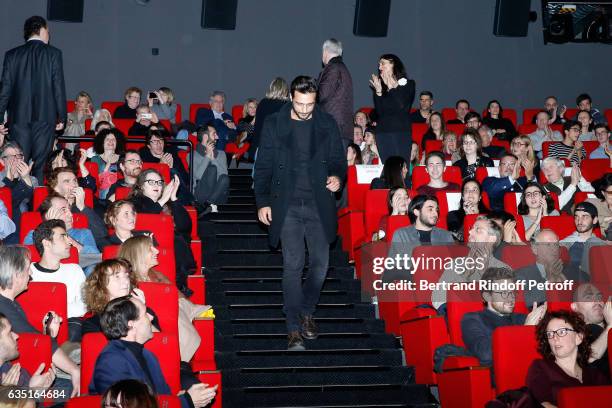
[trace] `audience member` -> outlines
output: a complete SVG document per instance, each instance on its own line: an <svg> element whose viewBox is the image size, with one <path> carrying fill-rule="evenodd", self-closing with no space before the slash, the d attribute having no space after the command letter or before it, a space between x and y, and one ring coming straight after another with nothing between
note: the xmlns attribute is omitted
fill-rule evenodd
<svg viewBox="0 0 612 408"><path fill-rule="evenodd" d="M378 231L373 235L372 241L384 240L387 228L388 220L390 216L407 215L408 207L411 201L409 197L406 189L400 187L390 188L387 197L388 213L381 218Z"/></svg>
<svg viewBox="0 0 612 408"><path fill-rule="evenodd" d="M535 325L541 321L546 311L546 303L539 306L535 305L532 311L527 315L515 313L516 293L510 290L501 291L485 290L480 293L486 306L483 311L466 313L461 320L461 329L462 337L467 349L478 358L482 366L492 367L493 359L492 343L494 330L499 327L523 325ZM482 280L498 285L510 284L514 282L514 273L510 268L498 267L490 267L482 274Z"/></svg>
<svg viewBox="0 0 612 408"><path fill-rule="evenodd" d="M612 223L612 173L607 173L601 178L593 182L596 198L590 198L586 201L596 207L602 236L606 237L606 232Z"/></svg>
<svg viewBox="0 0 612 408"><path fill-rule="evenodd" d="M606 120L602 113L599 110L592 107L592 100L589 94L584 93L579 95L576 99L576 103L577 107L580 111L588 111L590 114L595 124L606 123ZM573 120L577 120L578 114L575 119Z"/></svg>
<svg viewBox="0 0 612 408"><path fill-rule="evenodd" d="M445 160L453 163L457 161L461 158L460 151L457 146L457 135L452 132L448 131L444 133L443 139L442 150L445 156Z"/></svg>
<svg viewBox="0 0 612 408"><path fill-rule="evenodd" d="M582 177L578 166L572 166L571 175L564 177L565 165L561 159L554 157L548 157L543 160L542 165L542 172L547 182L543 186L546 191L557 194L560 208L562 213L566 213L571 214L574 203L574 196L577 191L590 192L594 192L594 189L590 183Z"/></svg>
<svg viewBox="0 0 612 408"><path fill-rule="evenodd" d="M318 85L317 100L322 110L330 114L335 120L339 129L341 138L345 149L352 140L352 128L353 90L352 79L350 73L343 60L343 47L341 42L336 39L332 38L325 41L322 46L322 61L324 68L320 73L317 81Z"/></svg>
<svg viewBox="0 0 612 408"><path fill-rule="evenodd" d="M403 157L397 156L391 156L385 161L382 172L381 177L374 178L371 182L370 189L389 189L395 187L401 187L406 188L406 182L408 174L408 166Z"/></svg>
<svg viewBox="0 0 612 408"><path fill-rule="evenodd" d="M517 223L513 214L503 210L493 210L487 214L487 218L496 223L500 228L502 232L502 240L500 244L494 252L494 256L499 259L502 257L502 249L508 245L525 245L525 244L520 237L516 228Z"/></svg>
<svg viewBox="0 0 612 408"><path fill-rule="evenodd" d="M362 131L365 133L366 128L370 127L370 120L367 114L363 111L360 110L354 113L354 124L361 127Z"/></svg>
<svg viewBox="0 0 612 408"><path fill-rule="evenodd" d="M532 305L534 302L538 304L545 302L547 298L546 291L539 289L536 287L529 289L529 281L541 283L547 282L563 282L571 278L577 284L589 276L580 274L578 268L562 261L560 254L559 238L554 231L547 229L543 229L534 234L531 244L531 249L536 258L536 263L521 268L515 271L517 281L526 281L527 285L524 294L524 298L527 305Z"/></svg>
<svg viewBox="0 0 612 408"><path fill-rule="evenodd" d="M169 120L171 124L176 124L176 115L178 107L174 100L175 98L174 92L169 87L161 87L156 91L151 92L156 96L153 98L147 97L147 102L151 112L153 114L160 120Z"/></svg>
<svg viewBox="0 0 612 408"><path fill-rule="evenodd" d="M578 139L580 141L590 141L594 140L593 125L593 120L590 113L587 111L580 111L577 115L577 121L581 126L580 135Z"/></svg>
<svg viewBox="0 0 612 408"><path fill-rule="evenodd" d="M595 138L600 145L589 154L589 159L608 159L612 161L612 145L610 142L610 129L607 125L603 124L596 124L593 129Z"/></svg>
<svg viewBox="0 0 612 408"><path fill-rule="evenodd" d="M89 392L93 394L103 394L116 382L128 379L135 379L147 384L156 394L169 395L171 390L165 380L156 356L144 348L144 344L152 338L151 316L147 314L145 305L138 299L129 296L125 296L110 301L106 306L101 318L101 324L104 334L110 340L96 360L92 381L89 386ZM183 406L205 407L214 399L217 387L207 387L204 383L190 384L186 391L178 396Z"/></svg>
<svg viewBox="0 0 612 408"><path fill-rule="evenodd" d="M31 325L23 309L15 299L18 295L27 290L31 272L30 263L30 255L26 247L16 246L0 246L0 257L3 261L0 265L0 311L10 323L14 332L18 334L25 333L42 334ZM49 311L51 319L48 325L48 333L51 337L52 351L52 362L56 367L70 375L72 387L71 396L78 396L80 388L80 369L58 345L56 339L62 319L54 311ZM59 385L60 379L56 379L55 388Z"/></svg>
<svg viewBox="0 0 612 408"><path fill-rule="evenodd" d="M585 322L577 313L563 310L547 312L537 326L536 331L538 350L543 358L534 360L528 370L526 384L531 394L542 407L556 407L558 394L562 388L596 385L606 385L610 382L600 371L588 365L591 348Z"/></svg>
<svg viewBox="0 0 612 408"><path fill-rule="evenodd" d="M610 368L608 356L608 334L612 326L612 300L610 297L605 303L599 289L591 283L585 283L576 287L573 294L573 300L570 306L571 310L581 315L587 326L589 340L591 344L591 354L589 360L590 365L598 369L610 379Z"/></svg>
<svg viewBox="0 0 612 408"><path fill-rule="evenodd" d="M373 128L369 127L365 129L364 137L364 141L362 149L362 155L363 163L368 165L375 164L374 161L380 162L380 156L376 140L376 134Z"/></svg>
<svg viewBox="0 0 612 408"><path fill-rule="evenodd" d="M51 152L45 164L43 172L47 187L53 170L60 167L69 167L75 174L81 174L77 179L78 185L83 188L88 188L95 193L97 189L96 180L89 172L85 164L87 160L88 156L85 150L80 149L78 153L78 163L77 163L75 154L66 148L62 148Z"/></svg>
<svg viewBox="0 0 612 408"><path fill-rule="evenodd" d="M492 130L486 125L481 125L478 129L478 133L481 139L482 148L483 154L484 154L492 159L497 159L502 157L506 152L505 148L503 146L493 145L491 143L493 139L494 134Z"/></svg>
<svg viewBox="0 0 612 408"><path fill-rule="evenodd" d="M441 114L437 112L432 112L428 117L429 128L423 137L421 145L423 151L427 150L426 149L426 142L429 140L443 140L444 133L446 132L446 126L443 119Z"/></svg>
<svg viewBox="0 0 612 408"><path fill-rule="evenodd" d="M465 116L470 110L470 105L468 101L464 99L461 99L456 102L455 108L456 114L456 118L448 120L446 124L465 124Z"/></svg>
<svg viewBox="0 0 612 408"><path fill-rule="evenodd" d="M528 135L531 140L533 148L537 153L538 157L542 159L542 146L543 142L559 142L563 140L561 133L556 130L552 130L550 126L550 114L546 111L540 111L535 117L536 130Z"/></svg>
<svg viewBox="0 0 612 408"><path fill-rule="evenodd" d="M370 85L374 91L374 102L377 118L377 141L381 159L385 160L391 156L400 156L409 162L410 156L410 149L412 145L411 124L409 113L414 99L415 87L415 80L408 79L403 62L394 54L384 54L379 58L378 69L378 74L371 74Z"/></svg>
<svg viewBox="0 0 612 408"><path fill-rule="evenodd" d="M456 283L477 281L483 279L483 273L489 268L506 268L512 270L508 265L496 258L494 254L502 241L503 233L500 227L497 223L485 216L481 215L476 220L469 232L469 240L467 244L469 251L468 255L460 261L455 261L450 268L445 269L438 282ZM432 305L442 313L440 314L446 314L447 290L437 289L432 292ZM454 265L462 265L461 269Z"/></svg>
<svg viewBox="0 0 612 408"><path fill-rule="evenodd" d="M410 156L409 169L408 176L409 180L415 167L419 166L421 162L419 158L420 158L419 145L413 141ZM423 161L425 157L423 155Z"/></svg>
<svg viewBox="0 0 612 408"><path fill-rule="evenodd" d="M216 130L219 138L217 145L219 151L224 151L227 143L235 139L236 135L236 126L233 117L224 111L224 107L226 99L225 93L221 91L214 91L210 96L209 103L212 108L199 108L196 114L196 126L203 126L212 123Z"/></svg>
<svg viewBox="0 0 612 408"><path fill-rule="evenodd" d="M575 265L580 265L580 269L586 274L590 274L589 259L590 248L594 246L605 245L605 241L596 236L594 232L595 228L598 228L598 217L597 208L591 203L586 201L576 205L574 212L574 221L576 229L573 233L560 241L560 243L568 248L570 256L571 263Z"/></svg>
<svg viewBox="0 0 612 408"><path fill-rule="evenodd" d="M94 142L94 150L96 155L90 160L98 165L99 195L101 200L105 200L108 194L110 187L116 183L118 179L118 162L120 155L124 153L125 149L125 136L117 129L101 130L95 137Z"/></svg>
<svg viewBox="0 0 612 408"><path fill-rule="evenodd" d="M516 134L516 130L511 120L503 117L503 110L500 103L496 100L492 100L487 105L487 110L483 122L492 129L497 139L502 140L511 140Z"/></svg>
<svg viewBox="0 0 612 408"><path fill-rule="evenodd" d="M152 233L149 231L135 229L136 224L137 214L134 208L134 204L130 201L126 200L118 200L111 203L107 208L104 219L107 226L113 229L114 233L108 237L102 246L115 245L120 245L128 239L134 236L146 235L152 237Z"/></svg>
<svg viewBox="0 0 612 408"><path fill-rule="evenodd" d="M264 98L258 102L256 113L256 119L253 138L251 142L248 154L249 156L249 160L254 160L256 151L259 145L264 122L266 117L279 111L282 106L289 101L289 86L283 78L277 77L271 81L268 90Z"/></svg>
<svg viewBox="0 0 612 408"><path fill-rule="evenodd" d="M530 138L525 135L516 135L511 141L511 152L516 156L522 167L528 166L534 170L531 170L535 176L540 173L540 165Z"/></svg>
<svg viewBox="0 0 612 408"><path fill-rule="evenodd" d="M482 121L480 115L476 112L470 111L465 115L464 119L466 128L478 129L482 124Z"/></svg>
<svg viewBox="0 0 612 408"><path fill-rule="evenodd" d="M112 385L107 390L102 397L103 407L140 408L159 408L156 396L147 384L134 379L127 379L119 381Z"/></svg>
<svg viewBox="0 0 612 408"><path fill-rule="evenodd" d="M126 102L122 105L116 108L112 116L116 119L136 119L137 115L137 109L140 104L142 91L136 87L130 87L124 92L124 97Z"/></svg>
<svg viewBox="0 0 612 408"><path fill-rule="evenodd" d="M225 155L223 152L216 149L218 138L217 132L212 124L199 127L197 131L197 137L198 143L195 148L195 152L193 158L193 189L195 198L200 204L210 208L210 212L216 213L218 205L227 203L230 181L228 174L227 163Z"/></svg>
<svg viewBox="0 0 612 408"><path fill-rule="evenodd" d="M361 149L361 147L364 142L364 132L362 127L358 125L354 125L353 128L353 143L360 147Z"/></svg>
<svg viewBox="0 0 612 408"><path fill-rule="evenodd" d="M347 148L347 164L348 166L360 164L363 164L361 150L358 145L354 143L350 143Z"/></svg>
<svg viewBox="0 0 612 408"><path fill-rule="evenodd" d="M462 139L462 144L459 150L460 152L461 158L452 164L460 168L464 179L475 178L476 170L479 167L494 167L493 161L490 158L483 155L482 150L482 143L477 130L468 127L464 132Z"/></svg>
<svg viewBox="0 0 612 408"><path fill-rule="evenodd" d="M113 118L110 112L106 109L99 109L94 112L91 124L90 130L94 130L97 134L98 130L97 127L99 123L104 122L108 123L111 126L108 128L115 127L115 126L112 120Z"/></svg>
<svg viewBox="0 0 612 408"><path fill-rule="evenodd" d="M117 164L123 175L123 179L119 179L112 185L111 185L107 194L107 199L112 202L116 200L116 191L118 187L127 187L131 189L136 182L137 178L141 172L143 163L138 152L134 150L127 150L125 153L120 155Z"/></svg>
<svg viewBox="0 0 612 408"><path fill-rule="evenodd" d="M522 192L527 182L536 180L533 170L533 161L527 160L519 161L517 157L510 153L506 153L499 162L499 177L489 176L483 180L482 187L489 197L489 201L492 210L500 210L504 208L504 195L508 192ZM521 165L525 171L525 175L521 177Z"/></svg>
<svg viewBox="0 0 612 408"><path fill-rule="evenodd" d="M564 105L559 108L557 98L554 96L550 96L545 99L543 112L548 113L547 123L550 125L555 124L564 124L565 120L564 116L568 108ZM538 114L534 115L531 121L531 123L537 124L537 118Z"/></svg>
<svg viewBox="0 0 612 408"><path fill-rule="evenodd" d="M411 123L430 123L431 126L431 114L434 113L433 110L434 101L432 91L422 91L419 95L419 109L414 111L410 115Z"/></svg>
<svg viewBox="0 0 612 408"><path fill-rule="evenodd" d="M134 122L128 131L128 136L138 136L147 135L153 126L159 124L159 119L156 114L152 112L151 108L147 105L143 104L138 106L136 110L137 114Z"/></svg>
<svg viewBox="0 0 612 408"><path fill-rule="evenodd" d="M67 125L64 131L64 136L82 136L86 133L85 124L85 120L93 118L93 103L90 95L85 90L78 93L75 102L75 109L67 114Z"/></svg>
<svg viewBox="0 0 612 408"><path fill-rule="evenodd" d="M560 142L553 143L549 146L548 157L555 157L568 160L573 164L580 165L581 161L586 158L586 152L582 142L578 140L581 130L581 126L578 122L572 121L568 121L563 125L564 135L564 139Z"/></svg>
<svg viewBox="0 0 612 408"><path fill-rule="evenodd" d="M8 211L4 203L0 198L0 242L10 235L16 231L16 226L9 216Z"/></svg>
<svg viewBox="0 0 612 408"><path fill-rule="evenodd" d="M421 195L428 195L435 196L438 191L460 191L460 186L455 183L443 181L443 177L446 166L443 154L440 152L435 151L428 154L425 159L426 170L429 175L430 179L429 183L421 186L417 188L417 193Z"/></svg>
<svg viewBox="0 0 612 408"><path fill-rule="evenodd" d="M448 212L447 217L447 221L448 231L450 231L455 240L461 242L464 240L464 230L463 225L465 216L469 214L484 214L488 213L488 210L484 204L482 198L482 188L479 182L474 179L464 179L461 188L461 198L459 204L459 208Z"/></svg>
<svg viewBox="0 0 612 408"><path fill-rule="evenodd" d="M230 164L232 159L236 161L236 167L238 167L240 161L245 154L248 156L247 152L250 147L250 143L253 138L256 120L257 102L256 98L248 98L243 106L242 116L239 120L237 128L237 136L235 141L227 144L225 149L226 153L232 153Z"/></svg>
<svg viewBox="0 0 612 408"><path fill-rule="evenodd" d="M540 224L542 217L560 215L558 211L554 207L554 202L552 198L544 189L541 185L534 181L529 181L524 187L520 202L517 207L518 214L522 216L525 229L525 237L528 242L540 231Z"/></svg>

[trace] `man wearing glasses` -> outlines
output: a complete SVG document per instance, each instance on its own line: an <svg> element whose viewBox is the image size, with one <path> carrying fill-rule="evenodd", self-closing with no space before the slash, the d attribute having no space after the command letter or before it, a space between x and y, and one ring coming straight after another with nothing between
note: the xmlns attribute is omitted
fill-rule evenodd
<svg viewBox="0 0 612 408"><path fill-rule="evenodd" d="M546 302L539 306L534 303L532 311L527 315L514 313L516 298L515 291L481 291L482 298L486 305L484 310L465 314L461 322L462 338L468 350L479 359L481 365L491 367L493 362L492 351L492 339L494 330L499 327L518 325L537 325L546 312ZM504 284L510 284L514 282L514 272L506 268L487 268L481 279L490 283L488 287L500 287Z"/></svg>
<svg viewBox="0 0 612 408"><path fill-rule="evenodd" d="M139 153L135 150L128 150L119 157L118 164L124 178L116 181L109 189L107 197L109 201L114 202L116 199L115 194L118 187L129 187L130 189L135 185L136 181L142 170L142 161Z"/></svg>
<svg viewBox="0 0 612 408"><path fill-rule="evenodd" d="M534 168L530 161L526 161L523 163L525 170L525 176L520 176L521 163L516 156L510 153L506 153L501 159L499 165L499 177L491 176L484 179L482 185L484 191L488 194L492 210L503 210L504 206L503 199L505 192L522 192L528 181L537 181L534 174Z"/></svg>

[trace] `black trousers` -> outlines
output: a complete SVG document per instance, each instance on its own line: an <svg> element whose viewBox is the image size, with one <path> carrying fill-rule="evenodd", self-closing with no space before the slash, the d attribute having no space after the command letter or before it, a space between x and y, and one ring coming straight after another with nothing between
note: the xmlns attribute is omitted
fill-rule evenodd
<svg viewBox="0 0 612 408"><path fill-rule="evenodd" d="M286 316L288 332L299 330L299 315L312 315L315 311L327 273L329 261L329 245L314 200L293 200L289 207L281 232L281 239L283 259L283 290L284 306L283 310ZM305 263L305 242L308 249L309 261L309 270L303 283L302 281Z"/></svg>
<svg viewBox="0 0 612 408"><path fill-rule="evenodd" d="M34 163L31 174L38 179L39 183L42 183L43 177L43 171L45 163L52 149L55 139L55 124L44 122L32 122L25 124L19 124L15 123L10 125L10 136L11 140L17 142L23 150L24 160L27 164L31 158Z"/></svg>
<svg viewBox="0 0 612 408"><path fill-rule="evenodd" d="M412 138L410 134L406 132L385 132L376 134L376 144L380 154L380 158L383 164L386 159L391 156L402 156L409 164L412 145Z"/></svg>

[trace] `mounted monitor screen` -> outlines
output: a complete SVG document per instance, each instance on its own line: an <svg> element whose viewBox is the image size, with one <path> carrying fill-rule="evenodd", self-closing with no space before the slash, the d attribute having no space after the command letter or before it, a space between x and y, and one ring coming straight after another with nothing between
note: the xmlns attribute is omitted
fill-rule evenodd
<svg viewBox="0 0 612 408"><path fill-rule="evenodd" d="M552 1L542 0L542 7L544 42L560 44L570 42L587 42L612 43L612 0L596 1Z"/></svg>

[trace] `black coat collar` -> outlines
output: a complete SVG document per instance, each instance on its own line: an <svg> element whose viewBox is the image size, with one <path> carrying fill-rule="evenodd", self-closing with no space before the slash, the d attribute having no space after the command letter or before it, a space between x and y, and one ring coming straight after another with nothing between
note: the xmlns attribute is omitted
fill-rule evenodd
<svg viewBox="0 0 612 408"><path fill-rule="evenodd" d="M314 157L322 145L326 143L326 138L322 138L328 131L330 127L330 123L324 112L317 106L315 106L312 117L313 122L310 147L310 157ZM280 138L285 144L288 150L292 152L294 141L291 136L292 128L292 123L291 114L292 106L291 102L284 105L280 110L278 114L277 127L277 131Z"/></svg>

